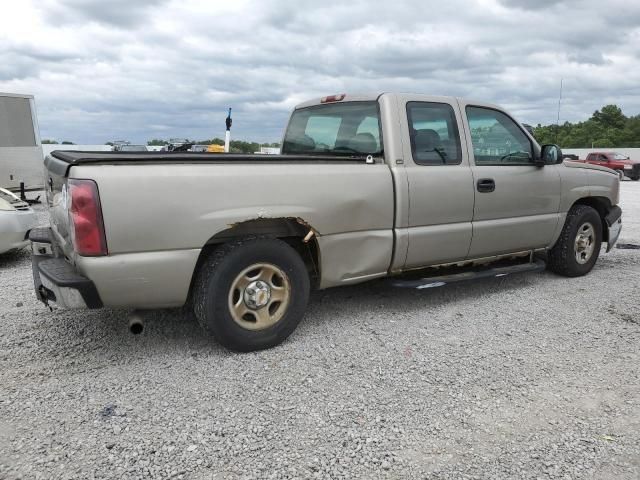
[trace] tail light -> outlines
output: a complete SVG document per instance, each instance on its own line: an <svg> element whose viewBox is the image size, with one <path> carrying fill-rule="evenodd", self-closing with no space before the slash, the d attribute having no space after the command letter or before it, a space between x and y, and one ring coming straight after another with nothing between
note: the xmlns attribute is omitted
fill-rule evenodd
<svg viewBox="0 0 640 480"><path fill-rule="evenodd" d="M96 183L91 180L68 179L68 186L70 201L69 213L71 222L71 233L75 251L81 256L103 256L108 254L102 213L98 191Z"/></svg>

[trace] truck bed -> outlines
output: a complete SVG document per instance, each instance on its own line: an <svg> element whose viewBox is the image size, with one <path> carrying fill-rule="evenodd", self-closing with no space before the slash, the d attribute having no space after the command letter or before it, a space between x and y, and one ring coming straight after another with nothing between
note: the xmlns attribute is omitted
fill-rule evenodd
<svg viewBox="0 0 640 480"><path fill-rule="evenodd" d="M395 200L392 174L388 166L379 159L368 165L365 157L301 155L257 155L169 152L100 152L54 151L45 160L48 171L49 199L53 230L78 272L100 285L100 297L107 306L122 306L132 302L149 307L179 306L184 303L201 250L221 235L246 222L292 222L316 233L314 241L323 252L319 267L324 273L322 287L338 285L386 275L392 260ZM108 256L83 258L72 251L68 225L67 183L69 179L94 180L99 192ZM131 287L121 291L123 282Z"/></svg>

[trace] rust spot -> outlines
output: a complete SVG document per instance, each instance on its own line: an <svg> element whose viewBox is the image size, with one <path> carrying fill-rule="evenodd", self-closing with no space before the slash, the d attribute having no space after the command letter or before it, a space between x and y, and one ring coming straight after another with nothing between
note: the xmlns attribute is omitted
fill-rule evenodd
<svg viewBox="0 0 640 480"><path fill-rule="evenodd" d="M299 217L295 217L295 221L301 225L309 229L309 231L307 234L304 238L304 243L308 243L314 235L315 236L319 235L319 233L307 222L303 219Z"/></svg>
<svg viewBox="0 0 640 480"><path fill-rule="evenodd" d="M318 236L320 235L318 231L311 226L310 224L300 217L268 217L258 214L257 218L252 218L228 224L227 225L229 229L236 228L244 224L257 221L272 220L285 220L295 222L301 225L309 230L309 232L305 238L309 237L309 241L314 235Z"/></svg>

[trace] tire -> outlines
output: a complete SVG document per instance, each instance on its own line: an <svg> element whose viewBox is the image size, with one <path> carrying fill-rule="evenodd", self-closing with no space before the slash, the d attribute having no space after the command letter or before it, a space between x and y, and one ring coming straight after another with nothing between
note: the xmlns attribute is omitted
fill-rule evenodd
<svg viewBox="0 0 640 480"><path fill-rule="evenodd" d="M638 175L631 177L631 180L636 181L640 180L640 176L636 176Z"/></svg>
<svg viewBox="0 0 640 480"><path fill-rule="evenodd" d="M558 240L548 255L548 269L560 275L574 277L585 275L593 268L599 256L602 240L602 221L597 211L589 206L581 205L575 205L569 211L562 231Z"/></svg>
<svg viewBox="0 0 640 480"><path fill-rule="evenodd" d="M303 317L309 297L310 281L306 267L300 255L290 246L282 240L250 237L225 244L210 254L203 263L196 278L193 295L194 313L200 325L225 347L231 350L245 352L271 348L283 342L295 329Z"/></svg>

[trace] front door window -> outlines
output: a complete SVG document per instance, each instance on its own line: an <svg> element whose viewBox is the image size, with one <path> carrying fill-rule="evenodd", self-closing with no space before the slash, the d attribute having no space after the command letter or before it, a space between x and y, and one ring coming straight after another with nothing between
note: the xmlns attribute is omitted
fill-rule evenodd
<svg viewBox="0 0 640 480"><path fill-rule="evenodd" d="M472 141L475 161L476 165L531 165L533 161L533 152L532 143L516 122L502 112L488 108L468 106L466 110Z"/></svg>

